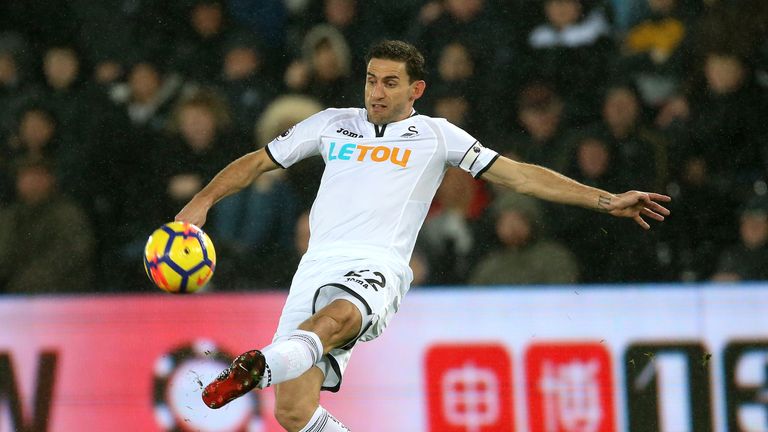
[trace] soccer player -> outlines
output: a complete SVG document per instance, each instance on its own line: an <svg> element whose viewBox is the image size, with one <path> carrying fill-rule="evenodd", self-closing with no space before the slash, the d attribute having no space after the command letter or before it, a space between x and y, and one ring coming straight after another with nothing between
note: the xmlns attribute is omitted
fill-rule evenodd
<svg viewBox="0 0 768 432"><path fill-rule="evenodd" d="M426 91L424 58L414 46L400 41L384 41L372 47L368 54L365 93L365 108L327 109L291 127L260 150L244 155L226 167L181 210L176 219L202 226L211 207L221 199L249 185L264 172L287 167L307 157L318 155L325 160L325 170L310 216L310 244L297 269L272 343L264 348L243 353L203 391L203 400L210 408L219 408L253 389L275 386L276 403L275 414L278 421L287 431L342 431L349 430L318 404L321 390L338 391L355 342L372 340L382 333L408 290L412 275L408 265L417 235L447 167L457 166L476 177L505 186L517 192L559 203L575 205L633 219L646 230L650 227L644 217L660 221L670 212L658 202L670 201L669 196L635 191L616 194L583 185L543 167L512 161L485 147L466 132L444 120L417 114L412 105Z"/></svg>

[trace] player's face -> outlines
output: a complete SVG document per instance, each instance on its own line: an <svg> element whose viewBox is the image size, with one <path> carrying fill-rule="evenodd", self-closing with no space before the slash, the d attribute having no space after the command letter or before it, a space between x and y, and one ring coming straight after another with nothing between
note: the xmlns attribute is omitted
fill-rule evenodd
<svg viewBox="0 0 768 432"><path fill-rule="evenodd" d="M365 104L368 114L368 119L373 123L379 125L403 120L411 115L414 101L422 96L425 86L424 80L417 80L411 83L404 62L374 58L369 61L367 72L367 79L365 89Z"/></svg>

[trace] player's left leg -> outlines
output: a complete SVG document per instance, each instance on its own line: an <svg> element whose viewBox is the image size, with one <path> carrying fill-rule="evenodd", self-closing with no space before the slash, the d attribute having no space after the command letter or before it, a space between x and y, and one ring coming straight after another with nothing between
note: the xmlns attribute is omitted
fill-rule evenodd
<svg viewBox="0 0 768 432"><path fill-rule="evenodd" d="M275 416L279 423L289 432L349 432L348 428L319 405L319 393L325 376L319 367L313 367L299 378L276 385L275 390L276 401L275 406Z"/></svg>
<svg viewBox="0 0 768 432"><path fill-rule="evenodd" d="M275 417L280 425L288 431L294 432L300 430L308 423L319 404L319 396L322 384L325 378L323 372L317 367L313 367L298 378L275 385L275 406L274 411Z"/></svg>

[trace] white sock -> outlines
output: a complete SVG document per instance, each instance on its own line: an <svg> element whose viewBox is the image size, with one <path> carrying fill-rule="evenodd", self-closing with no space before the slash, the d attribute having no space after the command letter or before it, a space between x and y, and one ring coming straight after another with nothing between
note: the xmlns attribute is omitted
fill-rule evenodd
<svg viewBox="0 0 768 432"><path fill-rule="evenodd" d="M258 386L260 388L290 380L298 377L308 370L321 359L323 348L321 341L315 333L301 330L295 330L286 337L270 344L261 351L265 358L266 366L264 375Z"/></svg>
<svg viewBox="0 0 768 432"><path fill-rule="evenodd" d="M344 425L321 406L318 406L312 417L304 428L298 432L352 432L349 428Z"/></svg>

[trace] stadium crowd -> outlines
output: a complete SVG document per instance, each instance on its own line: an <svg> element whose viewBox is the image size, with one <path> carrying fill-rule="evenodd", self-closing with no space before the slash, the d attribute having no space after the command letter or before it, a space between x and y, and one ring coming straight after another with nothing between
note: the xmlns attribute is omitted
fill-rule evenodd
<svg viewBox="0 0 768 432"><path fill-rule="evenodd" d="M553 168L587 184L617 192L631 187L673 195L672 217L647 233L630 223L585 210L551 205L497 189L450 168L433 204L413 254L414 285L592 283L768 280L768 2L762 0L181 0L5 0L0 3L0 294L154 291L143 274L141 255L148 234L174 217L179 208L233 158L265 144L292 124L327 107L362 106L366 47L380 38L400 38L414 43L425 53L430 71L426 96L415 105L419 112L445 118L467 130L487 146L513 158ZM216 246L220 261L210 290L277 289L286 288L308 238L308 213L324 163L318 158L259 178L253 186L218 203L205 227Z"/></svg>

